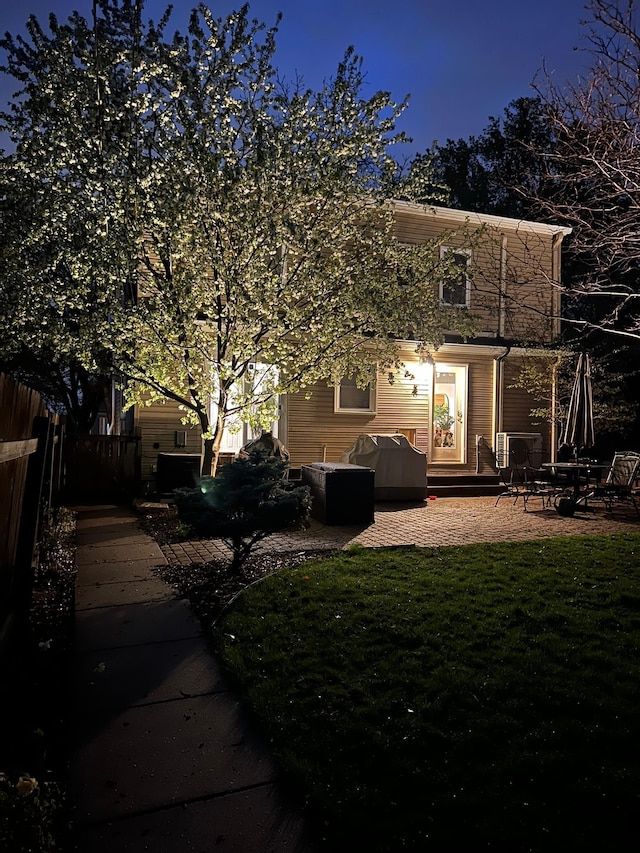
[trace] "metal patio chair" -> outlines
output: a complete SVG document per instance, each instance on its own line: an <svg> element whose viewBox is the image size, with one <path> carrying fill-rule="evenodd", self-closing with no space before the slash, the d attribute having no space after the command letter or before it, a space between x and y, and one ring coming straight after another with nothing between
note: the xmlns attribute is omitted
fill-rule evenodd
<svg viewBox="0 0 640 853"><path fill-rule="evenodd" d="M543 472L531 466L529 448L526 442L516 438L511 441L508 461L509 465L500 469L499 473L505 489L498 495L494 506L497 506L500 500L505 497L512 498L514 506L521 497L524 511L526 511L528 501L532 498L537 498L542 500L543 507L549 504L552 496L550 492L549 484L543 481Z"/></svg>
<svg viewBox="0 0 640 853"><path fill-rule="evenodd" d="M497 507L500 500L504 498L511 498L515 506L519 498L523 498L523 504L527 487L520 469L513 467L505 467L499 469L499 473L502 483L503 491L498 494L494 507Z"/></svg>
<svg viewBox="0 0 640 853"><path fill-rule="evenodd" d="M504 490L496 497L495 507L502 498L511 498L514 506L520 498L523 502L523 510L527 511L528 501L533 498L540 499L543 507L549 506L554 493L549 483L536 479L538 471L527 466L514 465L508 468L501 468L499 472L504 488Z"/></svg>
<svg viewBox="0 0 640 853"><path fill-rule="evenodd" d="M640 453L632 451L616 452L614 457L605 482L596 486L589 495L589 501L602 501L608 511L613 512L613 505L624 502L629 502L634 506L636 513L640 515L637 499L639 495L635 485L640 476Z"/></svg>

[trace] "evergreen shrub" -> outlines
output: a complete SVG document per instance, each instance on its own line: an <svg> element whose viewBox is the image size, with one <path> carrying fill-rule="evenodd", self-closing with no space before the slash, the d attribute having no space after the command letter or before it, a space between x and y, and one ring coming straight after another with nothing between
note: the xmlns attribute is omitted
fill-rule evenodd
<svg viewBox="0 0 640 853"><path fill-rule="evenodd" d="M257 543L272 534L285 529L305 527L308 522L311 501L309 488L286 480L287 461L271 457L259 453L253 453L246 459L241 458L220 468L215 477L202 477L198 488L182 488L174 491L176 505L180 520L197 535L204 538L221 538L233 552L232 569L239 570Z"/></svg>

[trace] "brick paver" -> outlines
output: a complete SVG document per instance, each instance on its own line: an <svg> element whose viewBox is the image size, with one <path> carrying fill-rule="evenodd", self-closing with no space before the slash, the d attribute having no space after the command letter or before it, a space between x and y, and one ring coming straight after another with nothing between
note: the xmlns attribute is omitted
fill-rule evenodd
<svg viewBox="0 0 640 853"><path fill-rule="evenodd" d="M414 545L421 547L434 547L496 541L509 541L577 535L640 532L640 519L633 506L621 505L612 515L599 506L594 511L578 513L572 517L562 517L552 508L544 508L530 500L527 513L523 511L521 502L515 506L509 499L501 499L495 508L495 497L475 497L471 498L440 498L415 505L396 503L376 504L375 523L368 526L325 526L313 520L308 530L274 534L258 546L257 551L268 552L345 548L353 544L371 547ZM229 551L220 540L204 540L163 546L162 550L169 563L187 565L229 557Z"/></svg>

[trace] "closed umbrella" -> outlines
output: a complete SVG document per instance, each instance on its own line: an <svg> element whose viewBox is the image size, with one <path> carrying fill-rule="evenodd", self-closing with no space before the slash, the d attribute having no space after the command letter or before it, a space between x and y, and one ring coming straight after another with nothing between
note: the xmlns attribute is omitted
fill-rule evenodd
<svg viewBox="0 0 640 853"><path fill-rule="evenodd" d="M581 451L592 447L595 442L595 434L593 416L593 407L590 359L587 354L580 354L578 361L568 412L566 425L562 437L562 443L573 448L577 457Z"/></svg>

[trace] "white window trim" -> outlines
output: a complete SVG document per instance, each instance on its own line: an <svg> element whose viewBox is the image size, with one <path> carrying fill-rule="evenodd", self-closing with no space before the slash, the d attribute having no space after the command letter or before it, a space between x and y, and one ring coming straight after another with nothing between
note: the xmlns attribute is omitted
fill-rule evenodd
<svg viewBox="0 0 640 853"><path fill-rule="evenodd" d="M344 408L340 406L340 383L334 387L334 413L339 414L376 414L377 396L377 384L373 378L369 384L369 404L368 408Z"/></svg>
<svg viewBox="0 0 640 853"><path fill-rule="evenodd" d="M467 273L465 277L465 303L453 303L445 302L444 297L444 287L445 283L442 281L439 282L439 298L442 304L452 307L470 307L471 287L471 281ZM448 254L452 253L456 255L467 255L467 271L470 264L472 255L471 250L453 246L446 246L444 245L440 247L440 258L441 260Z"/></svg>

